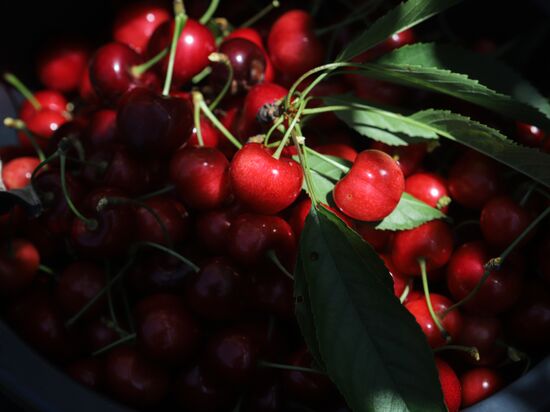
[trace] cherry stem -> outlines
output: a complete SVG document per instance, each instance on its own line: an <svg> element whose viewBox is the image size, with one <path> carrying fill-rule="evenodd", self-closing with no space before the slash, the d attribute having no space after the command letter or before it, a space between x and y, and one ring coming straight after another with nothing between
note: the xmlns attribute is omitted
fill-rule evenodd
<svg viewBox="0 0 550 412"><path fill-rule="evenodd" d="M440 210L448 206L449 206L452 201L451 197L444 195L438 199L436 205L436 209Z"/></svg>
<svg viewBox="0 0 550 412"><path fill-rule="evenodd" d="M44 161L45 157L44 153L41 149L37 142L37 137L27 128L25 123L20 119L15 119L10 117L6 117L3 122L5 126L21 131L25 132L27 137L33 148L37 154L40 161Z"/></svg>
<svg viewBox="0 0 550 412"><path fill-rule="evenodd" d="M399 298L401 304L403 304L405 300L406 300L412 289L412 279L410 279Z"/></svg>
<svg viewBox="0 0 550 412"><path fill-rule="evenodd" d="M82 307L79 312L78 312L66 322L65 326L70 327L98 301L107 291L113 285L125 274L134 262L136 256L132 256L129 260L119 271L115 276L108 280L108 284L97 293L94 297L89 300L87 304Z"/></svg>
<svg viewBox="0 0 550 412"><path fill-rule="evenodd" d="M200 121L200 115L201 111L200 104L200 100L202 97L199 92L192 92L194 113L194 123L197 136L198 143L200 147L204 146L204 143Z"/></svg>
<svg viewBox="0 0 550 412"><path fill-rule="evenodd" d="M304 177L311 201L315 209L318 204L318 200L316 196L315 187L313 180L311 176L311 171L309 167L307 155L307 151L302 149L308 147L304 145L304 140L300 141L297 135L298 132L302 136L302 131L300 125L297 125L295 131L292 132L292 136L293 142L296 148L300 163L303 169L304 173Z"/></svg>
<svg viewBox="0 0 550 412"><path fill-rule="evenodd" d="M229 59L225 54L216 52L209 55L209 60L212 62L219 62L224 64L228 70L228 76L226 81L222 89L211 104L210 103L209 108L212 112L223 99L226 95L230 88L233 81L234 76L234 72L233 68Z"/></svg>
<svg viewBox="0 0 550 412"><path fill-rule="evenodd" d="M291 134L295 128L299 123L301 115L307 104L307 100L302 100L298 109L295 114L278 147L276 151L273 155L274 159L279 159L288 141L291 136Z"/></svg>
<svg viewBox="0 0 550 412"><path fill-rule="evenodd" d="M166 247L160 244L152 242L144 241L143 242L139 242L135 244L136 247L143 246L148 246L153 248L164 252L172 256L181 261L190 267L196 272L197 272L201 269L191 261L173 250Z"/></svg>
<svg viewBox="0 0 550 412"><path fill-rule="evenodd" d="M285 120L285 116L279 116L281 117L277 118L272 126L268 131L265 136L264 141L264 145L267 146L271 136L274 132L276 130L283 124ZM280 145L282 141L279 141L276 145L276 147Z"/></svg>
<svg viewBox="0 0 550 412"><path fill-rule="evenodd" d="M316 151L306 146L305 150L309 153L332 165L343 172L347 174L350 170L350 168L346 166L339 163L331 158Z"/></svg>
<svg viewBox="0 0 550 412"><path fill-rule="evenodd" d="M536 189L538 185L538 183L536 182L532 182L529 186L526 192L520 201L519 204L521 207L524 207L532 194Z"/></svg>
<svg viewBox="0 0 550 412"><path fill-rule="evenodd" d="M46 166L53 161L58 158L60 154L58 150L51 155L40 163L38 165L34 170L31 176L31 185L34 180L37 174L42 168Z"/></svg>
<svg viewBox="0 0 550 412"><path fill-rule="evenodd" d="M326 373L322 371L316 369L297 366L277 363L270 362L261 360L257 363L259 367L276 369L300 372L313 373L322 375L326 375Z"/></svg>
<svg viewBox="0 0 550 412"><path fill-rule="evenodd" d="M40 264L38 268L38 270L52 276L54 276L56 275L54 271L46 265Z"/></svg>
<svg viewBox="0 0 550 412"><path fill-rule="evenodd" d="M280 6L280 2L277 0L273 0L269 5L265 7L256 14L249 19L244 23L240 26L243 28L249 27L253 25L262 18L274 9Z"/></svg>
<svg viewBox="0 0 550 412"><path fill-rule="evenodd" d="M36 110L41 110L42 106L28 87L25 86L14 74L10 73L5 73L3 77L6 82L16 89L19 93L25 97L25 99L29 101Z"/></svg>
<svg viewBox="0 0 550 412"><path fill-rule="evenodd" d="M119 326L114 324L114 322L103 317L100 320L103 325L116 332L120 337L124 337L129 335L130 334Z"/></svg>
<svg viewBox="0 0 550 412"><path fill-rule="evenodd" d="M238 149L242 149L242 145L231 133L217 118L209 108L204 101L202 96L200 94L199 105L203 113L222 134Z"/></svg>
<svg viewBox="0 0 550 412"><path fill-rule="evenodd" d="M135 340L137 335L134 333L121 338L92 353L92 356L97 356L106 352L127 342Z"/></svg>
<svg viewBox="0 0 550 412"><path fill-rule="evenodd" d="M212 72L212 68L209 66L208 66L204 69L200 72L200 73L193 77L191 81L193 84L197 84L201 82L205 78Z"/></svg>
<svg viewBox="0 0 550 412"><path fill-rule="evenodd" d="M294 276L288 271L280 261L276 254L274 250L269 250L267 253L268 258L272 261L283 274L289 278L289 279L294 280Z"/></svg>
<svg viewBox="0 0 550 412"><path fill-rule="evenodd" d="M143 74L154 66L168 54L169 49L165 48L156 55L149 60L139 65L133 66L130 70L132 76L136 78L140 77Z"/></svg>
<svg viewBox="0 0 550 412"><path fill-rule="evenodd" d="M219 4L219 0L211 0L211 1L208 8L201 18L200 17L199 21L201 24L205 24L209 22L213 16L217 9Z"/></svg>
<svg viewBox="0 0 550 412"><path fill-rule="evenodd" d="M84 160L70 156L66 156L66 159L74 162L93 167L97 168L101 170L105 170L108 166L108 162L100 162L100 163L89 161Z"/></svg>
<svg viewBox="0 0 550 412"><path fill-rule="evenodd" d="M173 74L174 65L176 52L179 39L181 35L186 24L188 18L185 11L183 0L174 0L175 26L171 44L168 64L166 76L162 94L165 96L169 96Z"/></svg>
<svg viewBox="0 0 550 412"><path fill-rule="evenodd" d="M135 199L141 201L149 199L153 197L154 197L172 192L175 188L175 186L173 185L169 185L165 187L158 190L141 196Z"/></svg>
<svg viewBox="0 0 550 412"><path fill-rule="evenodd" d="M420 266L422 279L422 283L428 310L435 324L439 330L442 336L447 343L452 339L443 326L440 319L434 310L432 304L430 296L426 264L425 258L422 257L417 260Z"/></svg>
<svg viewBox="0 0 550 412"><path fill-rule="evenodd" d="M111 320L116 328L120 327L119 326L116 315L113 303L112 294L110 266L108 260L105 264L106 281L107 285L109 285L107 289L107 296L109 309Z"/></svg>
<svg viewBox="0 0 550 412"><path fill-rule="evenodd" d="M434 354L435 353L448 350L453 350L465 352L471 356L477 361L481 360L480 359L480 355L478 349L475 347L471 347L459 345L446 345L433 349Z"/></svg>

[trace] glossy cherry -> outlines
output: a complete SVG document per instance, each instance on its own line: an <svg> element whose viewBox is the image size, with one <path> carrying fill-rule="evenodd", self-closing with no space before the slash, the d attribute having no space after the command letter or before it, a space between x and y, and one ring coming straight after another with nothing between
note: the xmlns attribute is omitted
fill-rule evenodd
<svg viewBox="0 0 550 412"><path fill-rule="evenodd" d="M211 147L215 148L220 146L224 141L222 136L218 129L212 125L212 123L203 117L201 117L200 120L201 133L203 141L203 145L206 147ZM193 127L192 135L189 139L187 144L190 146L199 146L199 142L196 127Z"/></svg>
<svg viewBox="0 0 550 412"><path fill-rule="evenodd" d="M50 110L62 113L66 111L68 102L66 98L59 92L52 90L41 90L34 93L34 97L40 105L40 109L37 109L29 100L25 100L22 104L19 110L19 118L25 122L27 122L37 113L42 110Z"/></svg>
<svg viewBox="0 0 550 412"><path fill-rule="evenodd" d="M392 241L391 256L392 261L398 271L404 274L417 276L421 275L419 259L423 258L426 263L426 268L428 272L434 271L444 266L450 259L453 249L453 239L451 230L448 224L439 220L433 220L413 229L402 231L395 233Z"/></svg>
<svg viewBox="0 0 550 412"><path fill-rule="evenodd" d="M542 130L536 126L520 122L516 122L516 135L519 142L526 146L533 147L541 147L543 143L547 138L547 134Z"/></svg>
<svg viewBox="0 0 550 412"><path fill-rule="evenodd" d="M230 170L231 187L235 196L240 203L254 212L264 214L274 214L291 205L298 196L301 191L303 179L303 171L300 165L292 159L286 158L275 159L267 148L257 143L249 143L239 150L232 160Z"/></svg>
<svg viewBox="0 0 550 412"><path fill-rule="evenodd" d="M197 324L184 306L182 301L178 296L169 294L154 294L138 302L135 311L136 315L137 333L138 344L150 358L167 364L179 364L189 359L193 354L199 339L199 329Z"/></svg>
<svg viewBox="0 0 550 412"><path fill-rule="evenodd" d="M390 155L399 165L405 177L407 177L413 173L414 173L421 163L427 152L426 145L424 144L413 144L405 146L392 146L386 145L380 142L375 142L371 145L371 149L380 150Z"/></svg>
<svg viewBox="0 0 550 412"><path fill-rule="evenodd" d="M504 348L497 345L497 339L502 338L502 323L500 319L495 317L486 317L474 315L463 316L462 328L456 343L468 347L475 347L478 351L480 356L480 360L475 360L472 356L468 355L461 357L468 363L479 366L493 364L501 360L504 354Z"/></svg>
<svg viewBox="0 0 550 412"><path fill-rule="evenodd" d="M30 182L31 175L40 162L39 158L33 157L20 157L9 161L2 166L2 180L7 190L14 189L20 189L26 187Z"/></svg>
<svg viewBox="0 0 550 412"><path fill-rule="evenodd" d="M489 397L501 389L504 385L504 380L497 370L486 368L477 368L465 372L461 375L460 379L462 390L462 406L467 407L475 404Z"/></svg>
<svg viewBox="0 0 550 412"><path fill-rule="evenodd" d="M439 358L436 358L435 361L443 394L445 404L447 408L448 412L458 412L460 408L462 396L462 390L460 381L454 371L446 362Z"/></svg>
<svg viewBox="0 0 550 412"><path fill-rule="evenodd" d="M0 296L6 296L13 295L23 290L31 285L36 276L40 262L40 256L38 251L34 245L27 240L18 238L10 240L10 246L5 242L1 245L0 254Z"/></svg>
<svg viewBox="0 0 550 412"><path fill-rule="evenodd" d="M67 122L67 117L62 113L58 111L47 109L42 109L26 122L26 127L37 139L38 146L45 147L48 143L48 141L61 126ZM18 134L19 142L24 146L30 146L31 144L26 131L22 131Z"/></svg>
<svg viewBox="0 0 550 412"><path fill-rule="evenodd" d="M238 28L233 31L228 35L226 36L225 40L238 39L244 39L249 41L253 43L261 49L265 62L264 81L269 82L273 82L275 78L275 69L267 52L265 49L260 33L256 30L247 26L246 28Z"/></svg>
<svg viewBox="0 0 550 412"><path fill-rule="evenodd" d="M89 357L91 358L83 358L75 361L66 366L64 370L67 375L77 382L85 386L94 390L100 390L104 382L104 363L102 359L95 358Z"/></svg>
<svg viewBox="0 0 550 412"><path fill-rule="evenodd" d="M222 254L225 250L228 242L229 231L231 226L231 221L234 216L234 212L229 209L222 209L218 210L208 211L197 216L196 221L196 227L195 234L201 245L208 249L209 252Z"/></svg>
<svg viewBox="0 0 550 412"><path fill-rule="evenodd" d="M432 173L424 173L420 172L409 176L405 181L405 191L420 200L435 208L439 209L445 214L448 210L448 206L447 204L450 200L445 180L441 177Z"/></svg>
<svg viewBox="0 0 550 412"><path fill-rule="evenodd" d="M189 230L189 214L183 205L176 200L165 196L158 196L145 200L143 203L149 207L156 215L156 217L147 209L142 207L136 206L135 210L137 226L136 225L137 238L142 241L147 241L166 245L167 240L162 227L157 220L157 217L161 221L168 234L169 239L172 244L178 244L188 236Z"/></svg>

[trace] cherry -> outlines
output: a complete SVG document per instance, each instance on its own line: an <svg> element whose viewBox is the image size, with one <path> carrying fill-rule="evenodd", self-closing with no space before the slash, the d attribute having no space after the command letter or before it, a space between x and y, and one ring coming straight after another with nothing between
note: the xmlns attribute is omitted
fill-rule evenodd
<svg viewBox="0 0 550 412"><path fill-rule="evenodd" d="M157 27L171 18L170 12L154 1L146 0L126 5L118 13L114 21L112 36L115 41L126 44L140 54L144 52L151 37Z"/></svg>
<svg viewBox="0 0 550 412"><path fill-rule="evenodd" d="M168 390L169 381L166 372L161 369L156 365L145 358L135 349L127 346L119 346L111 351L107 356L105 362L105 370L106 386L109 392L119 400L133 406L140 407L150 407L159 404L165 396Z"/></svg>
<svg viewBox="0 0 550 412"><path fill-rule="evenodd" d="M443 394L445 404L449 412L458 412L461 404L462 392L461 383L453 369L444 361L436 357L435 361Z"/></svg>
<svg viewBox="0 0 550 412"><path fill-rule="evenodd" d="M392 232L388 231L378 230L369 223L365 222L356 222L356 230L358 234L378 252L382 252L386 250L391 241L392 237Z"/></svg>
<svg viewBox="0 0 550 412"><path fill-rule="evenodd" d="M204 318L211 320L224 320L235 319L240 313L243 307L244 290L245 282L242 276L227 262L220 258L216 258L202 266L200 271L191 275L188 286L185 293L185 299L188 306L197 314Z"/></svg>
<svg viewBox="0 0 550 412"><path fill-rule="evenodd" d="M520 295L523 282L521 268L513 262L508 262L499 270L492 271L473 299L463 305L465 310L471 313L487 315L494 315L504 312L516 302ZM471 242L463 245L455 251L447 267L447 285L452 296L457 300L465 298L479 282L484 272L484 266L491 257L487 248L482 242Z"/></svg>
<svg viewBox="0 0 550 412"><path fill-rule="evenodd" d="M40 262L40 256L38 251L34 245L28 241L23 239L12 239L10 244L5 243L1 245L0 254L0 296L7 296L15 294L25 289L31 285L36 276Z"/></svg>
<svg viewBox="0 0 550 412"><path fill-rule="evenodd" d="M275 159L267 148L257 143L249 143L239 150L232 160L230 170L231 185L235 196L244 206L257 213L268 214L274 214L284 209L294 202L301 191L303 179L303 171L300 165L292 159L285 158Z"/></svg>
<svg viewBox="0 0 550 412"><path fill-rule="evenodd" d="M447 223L438 220L433 220L411 230L400 231L394 234L392 245L391 259L396 269L406 275L420 276L420 270L419 259L423 258L426 263L426 268L428 272L434 271L444 266L450 259L453 249L453 239L451 231Z"/></svg>
<svg viewBox="0 0 550 412"><path fill-rule="evenodd" d="M150 358L167 364L180 363L189 359L193 354L199 340L199 329L195 321L185 308L182 301L178 296L169 294L155 294L141 300L136 307L137 338L139 345Z"/></svg>
<svg viewBox="0 0 550 412"><path fill-rule="evenodd" d="M84 324L81 329L80 336L82 345L88 353L92 353L104 348L110 344L121 338L114 328L110 327L107 322L102 319L95 319Z"/></svg>
<svg viewBox="0 0 550 412"><path fill-rule="evenodd" d="M373 48L361 54L352 60L355 62L360 62L362 63L374 60L382 55L391 51L409 44L412 44L416 42L416 35L412 29L407 29L400 32L394 34L389 37L383 42L379 44Z"/></svg>
<svg viewBox="0 0 550 412"><path fill-rule="evenodd" d="M208 56L216 50L215 38L207 27L192 19L187 19L186 23L178 42L175 55L172 87L175 89L191 80L194 76L198 74L210 64ZM167 47L171 42L175 26L173 19L160 24L151 37L147 47L147 57L151 58L155 56ZM159 67L162 74L165 75L168 65L168 56L167 56L159 62Z"/></svg>
<svg viewBox="0 0 550 412"><path fill-rule="evenodd" d="M275 105L287 95L288 90L276 84L265 82L252 87L248 92L246 96L237 129L239 138L245 140L261 132L261 125L258 121L258 116L260 109L266 105Z"/></svg>
<svg viewBox="0 0 550 412"><path fill-rule="evenodd" d="M56 111L63 114L67 108L68 101L66 99L61 93L51 90L41 90L34 93L34 97L41 107L39 110L28 100L25 100L22 104L19 111L19 118L25 122L27 122L41 110L49 110Z"/></svg>
<svg viewBox="0 0 550 412"><path fill-rule="evenodd" d="M170 163L170 173L171 179L185 204L192 208L202 210L213 209L222 206L230 194L229 163L224 155L217 148L201 147L184 147L176 152L173 156Z"/></svg>
<svg viewBox="0 0 550 412"><path fill-rule="evenodd" d="M486 242L490 245L503 250L511 244L529 225L532 219L528 211L523 208L508 196L498 196L488 201L483 207L480 218L480 227ZM525 244L529 237L533 236L535 231L534 230L529 233L528 238L523 240L521 244Z"/></svg>
<svg viewBox="0 0 550 412"><path fill-rule="evenodd" d="M91 115L89 124L86 131L86 143L95 148L100 148L108 146L114 143L116 135L115 133L116 127L116 111L109 109L100 109Z"/></svg>
<svg viewBox="0 0 550 412"><path fill-rule="evenodd" d="M520 122L516 122L516 135L519 142L527 146L532 147L541 147L545 139L547 139L547 134L536 126Z"/></svg>
<svg viewBox="0 0 550 412"><path fill-rule="evenodd" d="M214 127L211 122L202 117L201 116L200 122L201 133L203 141L203 145L206 147L210 147L215 148L220 146L223 142L221 135L217 128ZM196 127L193 127L192 134L187 144L190 146L199 146L199 142Z"/></svg>
<svg viewBox="0 0 550 412"><path fill-rule="evenodd" d="M58 304L67 316L72 316L76 314L102 290L106 284L106 275L104 271L95 264L90 262L79 261L73 263L66 267L59 278L56 288L55 293ZM86 318L92 318L101 313L105 305L105 300L100 300L90 307L86 313Z"/></svg>
<svg viewBox="0 0 550 412"><path fill-rule="evenodd" d="M66 123L67 119L63 113L48 109L42 109L26 122L26 126L29 132L39 138L38 143L41 147L46 147L48 140L52 138L56 130ZM22 131L18 136L20 144L24 146L31 146L31 143L26 131Z"/></svg>
<svg viewBox="0 0 550 412"><path fill-rule="evenodd" d="M470 364L479 365L477 366L492 364L499 361L505 354L504 349L496 345L497 340L502 336L502 324L499 318L493 317L485 317L474 315L463 316L463 322L461 331L457 340L458 344L468 347L475 347L478 351L480 355L480 360L476 361L472 356L468 355L462 358Z"/></svg>
<svg viewBox="0 0 550 412"><path fill-rule="evenodd" d="M380 142L373 142L370 149L376 150L380 150L390 155L399 165L405 177L407 177L415 172L415 171L421 163L426 154L427 150L425 144L413 144L406 146L392 146L386 145Z"/></svg>
<svg viewBox="0 0 550 412"><path fill-rule="evenodd" d="M108 43L97 50L90 63L89 70L89 74L92 85L98 96L105 101L112 104L117 103L122 96L127 92L138 86L144 86L155 89L159 87L158 80L154 74L150 72L145 72L141 76L137 76L132 73L132 68L138 66L144 62L141 56L125 44L117 43Z"/></svg>
<svg viewBox="0 0 550 412"><path fill-rule="evenodd" d="M286 276L277 269L272 266L265 266L257 271L254 277L253 275L250 292L252 305L259 310L269 314L272 314L285 319L293 319L294 313L293 282Z"/></svg>
<svg viewBox="0 0 550 412"><path fill-rule="evenodd" d="M445 180L438 175L431 173L424 173L420 172L409 176L405 181L405 191L420 200L435 208L440 209L443 213L447 213L448 209L448 205L446 203L450 200Z"/></svg>
<svg viewBox="0 0 550 412"><path fill-rule="evenodd" d="M236 397L227 387L227 385L221 385L210 377L206 372L204 366L195 364L184 370L176 380L174 384L174 395L178 404L187 411L192 412L217 412L230 409Z"/></svg>
<svg viewBox="0 0 550 412"><path fill-rule="evenodd" d="M435 323L428 309L426 299L419 299L414 301L407 303L405 307L415 318L417 322L426 336L430 347L435 348L443 346L447 343ZM435 314L440 318L442 326L449 335L453 341L457 339L462 327L462 318L459 312L454 310L443 317L441 315L452 306L453 302L444 296L433 293L429 295Z"/></svg>
<svg viewBox="0 0 550 412"><path fill-rule="evenodd" d="M270 359L277 360L284 354L288 353L289 344L289 333L282 322L278 322L275 317L269 315L269 319L263 319L247 320L235 325L235 330L251 338L258 351L258 356L265 360ZM259 369L257 373L261 376L263 375Z"/></svg>
<svg viewBox="0 0 550 412"><path fill-rule="evenodd" d="M188 100L175 97L165 97L145 88L136 88L125 94L118 106L117 121L118 130L120 134L121 141L131 149L142 155L149 156L164 156L170 154L188 140L191 135L193 122L191 105Z"/></svg>
<svg viewBox="0 0 550 412"><path fill-rule="evenodd" d="M474 209L481 209L485 203L496 195L500 190L500 178L501 174L499 166L491 160L478 152L472 151L466 151L454 162L449 172L448 185L449 191L453 200L466 207Z"/></svg>
<svg viewBox="0 0 550 412"><path fill-rule="evenodd" d="M163 196L158 196L145 200L143 203L151 209L161 221L168 232L169 240L173 243L177 244L187 237L189 230L189 215L184 206L176 200ZM137 238L142 241L147 241L166 245L166 238L162 227L155 216L147 209L137 206L135 211L137 224Z"/></svg>
<svg viewBox="0 0 550 412"><path fill-rule="evenodd" d="M74 91L78 88L83 74L88 63L89 56L89 52L87 47L79 42L63 40L49 45L47 49L43 50L38 59L38 76L40 80L47 88L59 91L65 93L69 93Z"/></svg>
<svg viewBox="0 0 550 412"><path fill-rule="evenodd" d="M393 280L393 285L394 295L399 298L403 293L406 287L411 284L410 278L403 275L396 270L393 264L389 255L383 255L380 255Z"/></svg>
<svg viewBox="0 0 550 412"><path fill-rule="evenodd" d="M225 250L228 243L228 237L232 219L234 214L232 210L222 209L220 210L208 211L197 216L196 221L196 228L195 235L201 244L203 246L213 253L223 253Z"/></svg>
<svg viewBox="0 0 550 412"><path fill-rule="evenodd" d="M255 44L261 51L264 58L265 65L264 78L263 80L266 82L273 82L275 78L275 70L268 54L265 49L261 36L259 32L252 28L247 27L245 28L239 28L235 30L225 37L225 41L233 39L244 39L249 41Z"/></svg>
<svg viewBox="0 0 550 412"><path fill-rule="evenodd" d="M30 183L30 179L33 172L41 161L35 157L20 157L9 161L3 165L1 178L7 190L24 188Z"/></svg>
<svg viewBox="0 0 550 412"><path fill-rule="evenodd" d="M83 102L92 105L100 105L100 99L95 91L90 78L89 64L85 69L80 81L78 93Z"/></svg>
<svg viewBox="0 0 550 412"><path fill-rule="evenodd" d="M325 51L323 45L313 31L313 19L307 12L300 10L292 10L283 14L274 22L269 33L268 42L269 53L274 66L282 73L289 75L296 78L307 71L323 63Z"/></svg>
<svg viewBox="0 0 550 412"><path fill-rule="evenodd" d="M329 143L321 145L315 147L315 150L323 154L337 157L345 159L353 163L357 159L358 153L352 145L344 143Z"/></svg>
<svg viewBox="0 0 550 412"><path fill-rule="evenodd" d="M375 150L365 150L359 154L349 173L336 184L334 190L334 201L341 211L352 218L363 221L377 221L387 216L397 205L404 190L404 176L397 164L390 156L383 152Z"/></svg>
<svg viewBox="0 0 550 412"><path fill-rule="evenodd" d="M95 390L99 390L102 387L104 379L104 365L102 360L97 358L83 358L71 363L65 367L65 371L72 379L85 386Z"/></svg>
<svg viewBox="0 0 550 412"><path fill-rule="evenodd" d="M242 408L243 412L279 412L281 409L283 401L282 391L279 383L273 377L269 376L268 377L260 376L258 380L256 376L247 395L243 402Z"/></svg>
<svg viewBox="0 0 550 412"><path fill-rule="evenodd" d="M311 209L311 199L307 198L295 204L292 209L288 221L297 239L299 239L304 227L306 219Z"/></svg>
<svg viewBox="0 0 550 412"><path fill-rule="evenodd" d="M487 368L477 368L465 372L460 378L462 389L462 406L467 407L477 403L489 397L501 389L504 385L504 381L501 375L495 370Z"/></svg>

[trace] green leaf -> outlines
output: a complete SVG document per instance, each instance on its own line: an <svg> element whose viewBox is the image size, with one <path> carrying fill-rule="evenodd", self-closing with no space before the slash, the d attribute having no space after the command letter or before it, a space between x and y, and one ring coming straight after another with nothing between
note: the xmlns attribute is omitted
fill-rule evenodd
<svg viewBox="0 0 550 412"><path fill-rule="evenodd" d="M409 0L397 6L375 22L363 33L349 44L341 53L336 60L340 62L348 61L378 44L382 42L392 35L408 28L412 27L433 16L461 2L463 0Z"/></svg>
<svg viewBox="0 0 550 412"><path fill-rule="evenodd" d="M327 372L354 412L402 411L417 412L446 412L432 353L425 337L412 315L404 308L393 294L390 275L381 260L371 247L334 215L323 208L313 209L306 221L300 244L300 252L311 303L320 352L325 364Z"/></svg>
<svg viewBox="0 0 550 412"><path fill-rule="evenodd" d="M530 124L534 124L546 129L550 129L550 105L542 95L525 80L510 68L494 59L461 49L457 47L431 44L415 44L400 48L382 57L375 62L365 64L363 73L369 77L445 94L473 103L492 111Z"/></svg>
<svg viewBox="0 0 550 412"><path fill-rule="evenodd" d="M398 204L394 210L376 226L376 229L381 230L388 230L392 231L412 229L432 220L445 218L447 216L440 211L419 200L407 193L404 192Z"/></svg>

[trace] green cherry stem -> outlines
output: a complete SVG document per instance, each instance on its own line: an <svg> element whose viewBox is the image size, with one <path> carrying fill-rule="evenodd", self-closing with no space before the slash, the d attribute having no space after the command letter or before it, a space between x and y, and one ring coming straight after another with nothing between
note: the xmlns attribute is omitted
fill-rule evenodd
<svg viewBox="0 0 550 412"><path fill-rule="evenodd" d="M289 278L289 279L294 280L294 276L288 271L280 261L276 254L274 250L269 250L267 253L268 258L272 261L283 274Z"/></svg>
<svg viewBox="0 0 550 412"><path fill-rule="evenodd" d="M272 126L268 131L265 136L264 143L265 146L268 146L269 141L272 134L283 124L285 120L285 116L281 116L277 118ZM276 146L278 146L281 142L280 140Z"/></svg>
<svg viewBox="0 0 550 412"><path fill-rule="evenodd" d="M436 326L447 343L451 338L443 326L439 317L434 311L430 296L428 280L427 272L426 267L426 260L422 257L418 259L418 261L421 270L422 282L426 302L428 310Z"/></svg>
<svg viewBox="0 0 550 412"><path fill-rule="evenodd" d="M191 261L173 250L162 245L157 243L145 241L143 242L139 242L135 244L135 247L145 246L153 248L161 251L171 256L172 256L181 261L190 267L196 272L197 272L201 269Z"/></svg>
<svg viewBox="0 0 550 412"><path fill-rule="evenodd" d="M253 25L258 21L265 16L274 9L280 6L280 2L277 0L273 0L270 4L265 7L241 25L242 29L243 28L249 27Z"/></svg>
<svg viewBox="0 0 550 412"><path fill-rule="evenodd" d="M412 279L410 279L399 298L401 304L403 304L407 298L410 293L410 292L412 289Z"/></svg>
<svg viewBox="0 0 550 412"><path fill-rule="evenodd" d="M193 84L197 84L201 82L203 80L212 72L212 68L209 66L208 66L204 69L200 72L200 73L193 77L191 81Z"/></svg>
<svg viewBox="0 0 550 412"><path fill-rule="evenodd" d="M129 342L135 340L137 335L134 333L121 338L92 353L92 356L97 356L109 351L110 350L123 344L127 342Z"/></svg>
<svg viewBox="0 0 550 412"><path fill-rule="evenodd" d="M168 64L166 76L162 94L165 96L169 96L173 74L174 65L176 52L179 39L184 28L188 18L185 11L183 0L174 0L175 27L170 47L170 51Z"/></svg>
<svg viewBox="0 0 550 412"><path fill-rule="evenodd" d="M212 102L209 106L209 109L212 111L216 108L226 95L230 88L232 84L234 76L234 72L233 68L229 59L225 54L216 52L209 55L209 60L212 62L219 62L224 64L228 70L228 76L226 81L221 91Z"/></svg>
<svg viewBox="0 0 550 412"><path fill-rule="evenodd" d="M51 155L40 163L38 165L34 170L31 176L31 185L39 171L53 161L58 158L60 154L58 150Z"/></svg>
<svg viewBox="0 0 550 412"><path fill-rule="evenodd" d="M242 145L231 133L217 118L209 108L204 101L204 98L200 95L199 105L203 113L222 134L238 149L242 148Z"/></svg>
<svg viewBox="0 0 550 412"><path fill-rule="evenodd" d="M31 91L12 73L5 73L3 77L6 82L16 89L19 93L25 97L25 99L29 101L36 110L41 110L42 106Z"/></svg>
<svg viewBox="0 0 550 412"><path fill-rule="evenodd" d="M46 160L44 153L40 147L37 142L37 136L33 133L27 128L25 123L20 119L15 119L10 117L6 117L3 122L6 127L12 128L16 130L25 132L25 133L37 155L40 161Z"/></svg>
<svg viewBox="0 0 550 412"><path fill-rule="evenodd" d="M281 155L283 150L291 136L291 134L297 125L299 124L302 113L305 108L308 100L302 100L298 109L295 114L278 147L273 156L275 159L279 159Z"/></svg>
<svg viewBox="0 0 550 412"><path fill-rule="evenodd" d="M347 174L350 170L350 168L344 165L337 162L329 157L318 152L306 146L305 149L307 152L330 164L336 168Z"/></svg>
<svg viewBox="0 0 550 412"><path fill-rule="evenodd" d="M56 275L54 271L46 265L40 264L38 268L38 270L52 276L54 276Z"/></svg>
<svg viewBox="0 0 550 412"><path fill-rule="evenodd" d="M265 361L262 360L257 363L259 367L276 369L294 371L326 375L326 373L322 371L316 369L297 366L277 363Z"/></svg>
<svg viewBox="0 0 550 412"><path fill-rule="evenodd" d="M460 351L468 353L471 356L477 361L481 360L480 359L480 355L478 349L475 347L471 347L459 345L446 345L433 349L433 352L436 353L448 350Z"/></svg>
<svg viewBox="0 0 550 412"><path fill-rule="evenodd" d="M299 160L304 172L304 177L308 191L309 196L311 200L313 208L314 210L316 208L319 202L316 196L315 186L311 174L311 169L309 168L307 152L305 149L306 147L303 140L299 138L298 133L303 137L302 131L300 125L297 125L295 129L292 133L292 138L298 154Z"/></svg>
<svg viewBox="0 0 550 412"><path fill-rule="evenodd" d="M168 53L169 49L165 48L156 55L149 60L137 66L133 66L130 70L132 76L137 78L150 69L166 56Z"/></svg>
<svg viewBox="0 0 550 412"><path fill-rule="evenodd" d="M219 0L211 0L211 1L208 8L203 15L199 20L200 24L205 24L209 22L213 16L217 9L219 5Z"/></svg>
<svg viewBox="0 0 550 412"><path fill-rule="evenodd" d="M197 136L198 143L201 148L204 144L200 119L201 110L200 105L200 100L202 100L202 97L199 92L192 92L193 106L193 114L194 124Z"/></svg>
<svg viewBox="0 0 550 412"><path fill-rule="evenodd" d="M175 186L173 185L169 185L165 187L150 193L148 193L137 198L136 199L136 200L141 201L143 201L151 198L154 197L172 192L175 188Z"/></svg>
<svg viewBox="0 0 550 412"><path fill-rule="evenodd" d="M119 327L114 307L112 295L112 290L111 275L110 264L107 260L105 263L106 282L108 286L107 289L107 296L110 316L114 326L117 328Z"/></svg>

